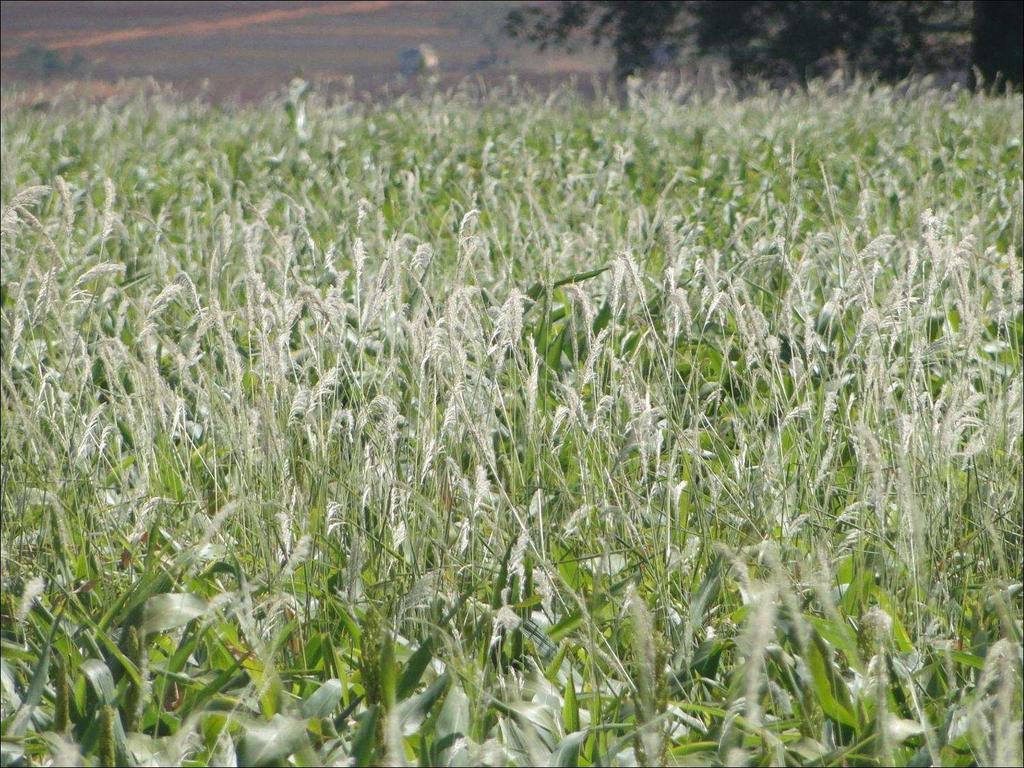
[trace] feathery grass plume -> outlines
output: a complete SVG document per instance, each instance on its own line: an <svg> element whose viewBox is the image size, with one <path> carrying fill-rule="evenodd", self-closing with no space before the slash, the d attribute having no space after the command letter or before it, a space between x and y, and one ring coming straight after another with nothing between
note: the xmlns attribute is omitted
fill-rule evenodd
<svg viewBox="0 0 1024 768"><path fill-rule="evenodd" d="M524 528L519 534L510 552L508 569L510 574L514 574L518 579L520 585L525 584L526 554L531 542L528 530Z"/></svg>
<svg viewBox="0 0 1024 768"><path fill-rule="evenodd" d="M639 267L638 267L630 252L626 251L618 254L613 264L613 284L612 303L613 313L617 313L621 302L624 302L628 294L623 292L624 286L631 285L641 303L646 304L646 293Z"/></svg>
<svg viewBox="0 0 1024 768"><path fill-rule="evenodd" d="M11 326L9 341L4 347L8 354L8 359L12 361L16 359L20 341L25 328L26 321L30 319L24 289L18 292L13 313L13 323ZM6 319L10 322L9 315Z"/></svg>
<svg viewBox="0 0 1024 768"><path fill-rule="evenodd" d="M0 231L4 234L13 234L19 221L19 213L26 213L28 207L35 205L40 199L52 190L43 184L27 187L16 193L3 210L0 220Z"/></svg>
<svg viewBox="0 0 1024 768"><path fill-rule="evenodd" d="M70 244L74 228L75 216L75 209L71 187L63 177L58 175L54 180L54 185L56 186L61 199L61 207L63 215L63 228L62 235L66 243Z"/></svg>
<svg viewBox="0 0 1024 768"><path fill-rule="evenodd" d="M44 274L39 282L39 288L31 314L31 323L38 323L47 313L54 302L59 290L56 283L57 272L57 268L53 267Z"/></svg>
<svg viewBox="0 0 1024 768"><path fill-rule="evenodd" d="M307 388L303 387L297 390L290 407L287 422L289 426L294 426L303 422L310 408L313 401L313 393Z"/></svg>
<svg viewBox="0 0 1024 768"><path fill-rule="evenodd" d="M518 628L522 620L513 608L507 605L502 605L495 613L492 622L492 626L489 647L492 648L498 644L503 640L507 633Z"/></svg>
<svg viewBox="0 0 1024 768"><path fill-rule="evenodd" d="M750 583L749 604L752 610L738 643L743 653L744 707L744 716L751 724L761 724L765 715L761 702L761 686L768 681L767 666L767 649L774 636L777 611L778 587L771 583Z"/></svg>
<svg viewBox="0 0 1024 768"><path fill-rule="evenodd" d="M15 616L19 622L24 622L36 601L43 595L46 587L46 582L44 578L40 576L35 576L25 583Z"/></svg>
<svg viewBox="0 0 1024 768"><path fill-rule="evenodd" d="M151 332L155 331L155 323L163 312L180 298L184 291L184 287L182 283L176 281L164 287L154 299L151 304L143 326L142 335L144 336Z"/></svg>
<svg viewBox="0 0 1024 768"><path fill-rule="evenodd" d="M108 177L103 181L104 191L104 200L102 217L101 232L99 238L101 244L106 242L113 230L116 219L116 215L114 210L116 199L116 189L113 181Z"/></svg>
<svg viewBox="0 0 1024 768"><path fill-rule="evenodd" d="M893 638L893 619L885 610L877 606L873 606L861 617L858 638L864 652L868 656L875 655L891 649Z"/></svg>
<svg viewBox="0 0 1024 768"><path fill-rule="evenodd" d="M92 281L101 279L109 275L113 275L124 276L126 268L124 264L108 262L102 262L86 270L75 282L75 288L82 288Z"/></svg>
<svg viewBox="0 0 1024 768"><path fill-rule="evenodd" d="M81 436L78 441L78 446L74 456L75 463L82 463L86 458L92 449L95 449L98 442L95 435L103 409L98 406L90 415L86 422Z"/></svg>
<svg viewBox="0 0 1024 768"><path fill-rule="evenodd" d="M434 251L432 246L428 243L420 243L416 248L411 259L410 263L413 269L418 272L424 272L434 257Z"/></svg>
<svg viewBox="0 0 1024 768"><path fill-rule="evenodd" d="M163 764L253 761L250 729L273 734L265 762L553 763L894 761L984 762L1020 760L1019 662L1022 433L1021 97L947 98L914 84L811 84L805 92L698 93L657 83L632 85L629 110L600 87L592 100L558 88L545 98L518 84L429 90L384 101L308 94L302 142L276 101L218 107L161 93L38 111L4 100L0 322L2 614L15 622L19 652L4 655L3 712L35 697L4 733L36 761L63 748L55 723L97 759L99 706L82 724L72 696L61 714L58 654L75 683L117 712L139 757ZM136 690L109 654L134 655L134 613L153 616L163 602L171 628L143 637L153 662ZM47 599L22 600L33 577L45 578ZM678 649L667 676L667 638Z"/></svg>
<svg viewBox="0 0 1024 768"><path fill-rule="evenodd" d="M645 603L631 583L627 590L625 607L630 616L632 632L632 658L636 676L636 699L638 715L638 728L636 740L637 757L640 763L650 765L664 765L666 759L663 727L658 718L663 707L659 707L659 688L662 684L663 670L659 663L658 640L653 619Z"/></svg>
<svg viewBox="0 0 1024 768"><path fill-rule="evenodd" d="M189 299L193 310L199 314L202 310L202 304L198 292L194 283L189 275L184 271L178 273L174 279L174 283L183 287L185 296Z"/></svg>
<svg viewBox="0 0 1024 768"><path fill-rule="evenodd" d="M1024 662L1020 645L1004 638L992 644L987 653L984 666L973 695L974 700L970 712L971 742L982 763L994 765L1016 765L1022 762L1022 739L1024 735L1021 718L1022 701L1024 696L1021 692L1022 686Z"/></svg>
<svg viewBox="0 0 1024 768"><path fill-rule="evenodd" d="M472 230L479 218L480 211L474 208L466 212L461 219L458 230L458 240L461 247L472 235Z"/></svg>
<svg viewBox="0 0 1024 768"><path fill-rule="evenodd" d="M336 408L332 414L328 430L329 437L336 439L343 437L350 443L354 437L355 419L352 413L349 409L344 409Z"/></svg>
<svg viewBox="0 0 1024 768"><path fill-rule="evenodd" d="M557 589L556 580L551 571L544 564L534 568L535 587L540 598L542 610L547 617L554 616L554 601L557 595Z"/></svg>
<svg viewBox="0 0 1024 768"><path fill-rule="evenodd" d="M487 351L490 356L503 355L513 348L518 344L523 332L523 318L524 304L529 298L518 291L513 291L502 307L498 315L491 341L492 347Z"/></svg>

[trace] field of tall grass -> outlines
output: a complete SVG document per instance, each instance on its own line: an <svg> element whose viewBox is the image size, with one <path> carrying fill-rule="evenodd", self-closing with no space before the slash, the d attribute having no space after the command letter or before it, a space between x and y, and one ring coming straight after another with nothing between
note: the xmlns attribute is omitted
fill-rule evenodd
<svg viewBox="0 0 1024 768"><path fill-rule="evenodd" d="M657 84L631 90L627 99L532 94L513 83L482 93L470 87L373 104L302 87L254 106L209 105L164 94L124 95L98 105L67 97L34 108L5 94L2 116L2 676L2 764L251 765L1021 764L1022 758L1022 97L931 92L922 84L703 97Z"/></svg>

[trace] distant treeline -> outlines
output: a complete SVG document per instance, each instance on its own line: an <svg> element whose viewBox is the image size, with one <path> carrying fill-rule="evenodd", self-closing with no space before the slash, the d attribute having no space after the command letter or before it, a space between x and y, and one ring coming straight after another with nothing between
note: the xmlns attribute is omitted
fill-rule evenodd
<svg viewBox="0 0 1024 768"><path fill-rule="evenodd" d="M614 0L587 1L569 0L517 9L509 14L506 26L511 36L537 44L541 49L551 46L572 47L582 40L611 46L616 56L614 75L620 81L633 74L660 68L699 56L725 57L735 76L802 81L840 69L893 81L917 74L960 75L973 86L1007 82L1020 87L1022 71L1022 2L808 0L723 2L716 0L625 2Z"/></svg>

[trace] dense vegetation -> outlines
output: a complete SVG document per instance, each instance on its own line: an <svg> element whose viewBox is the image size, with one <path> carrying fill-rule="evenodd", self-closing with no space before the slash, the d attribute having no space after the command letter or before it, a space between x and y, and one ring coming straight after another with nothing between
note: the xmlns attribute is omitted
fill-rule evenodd
<svg viewBox="0 0 1024 768"><path fill-rule="evenodd" d="M647 0L638 3L615 0L553 0L545 3L518 6L508 13L505 26L510 35L541 46L573 47L587 39L594 45L608 45L615 54L614 76L621 82L630 75L664 68L667 63L710 55L724 58L738 79L769 78L798 83L836 71L860 73L890 83L930 73L987 88L997 82L1020 86L1022 75L1022 3L982 0L736 0L727 3L702 0Z"/></svg>
<svg viewBox="0 0 1024 768"><path fill-rule="evenodd" d="M160 94L29 107L6 97L2 115L2 728L4 764L319 764L1001 764L1022 762L1022 99L860 86L743 99L634 87L628 100L530 95L513 84L487 93L422 94L376 105L294 89L260 106L212 106Z"/></svg>

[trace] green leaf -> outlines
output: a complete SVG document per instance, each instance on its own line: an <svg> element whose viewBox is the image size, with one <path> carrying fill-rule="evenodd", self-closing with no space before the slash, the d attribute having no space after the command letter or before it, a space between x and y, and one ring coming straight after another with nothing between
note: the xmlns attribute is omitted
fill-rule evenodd
<svg viewBox="0 0 1024 768"><path fill-rule="evenodd" d="M4 736L9 738L20 735L28 724L33 709L40 702L48 680L52 645L59 623L59 616L54 621L30 680L27 692L20 703L15 717L11 720L9 726L5 720Z"/></svg>
<svg viewBox="0 0 1024 768"><path fill-rule="evenodd" d="M121 650L110 634L86 614L82 613L78 617L94 634L83 633L83 638L97 641L90 644L91 648L96 655L100 653L99 645L102 644L106 650L122 667L125 672L136 686L142 686L142 680L138 668Z"/></svg>
<svg viewBox="0 0 1024 768"><path fill-rule="evenodd" d="M949 655L955 662L981 670L984 666L984 659L978 655L962 651L950 651Z"/></svg>
<svg viewBox="0 0 1024 768"><path fill-rule="evenodd" d="M452 736L453 743L456 738L467 734L470 726L470 700L457 681L452 684L439 713L434 727L435 742Z"/></svg>
<svg viewBox="0 0 1024 768"><path fill-rule="evenodd" d="M551 288L553 289L587 280L599 275L610 269L610 264L596 269L577 273L572 275L558 280L551 284ZM542 282L538 281L527 290L526 294L532 301L537 301L543 293L545 286Z"/></svg>
<svg viewBox="0 0 1024 768"><path fill-rule="evenodd" d="M511 537L502 560L498 576L494 583L491 598L491 607L497 609L501 607L503 603L502 593L508 585L508 570L509 560L513 548L516 542L515 537Z"/></svg>
<svg viewBox="0 0 1024 768"><path fill-rule="evenodd" d="M432 642L429 638L421 643L419 647L408 660L402 674L397 683L397 698L400 702L415 690L432 658Z"/></svg>
<svg viewBox="0 0 1024 768"><path fill-rule="evenodd" d="M698 741L680 745L669 750L674 757L682 757L703 752L715 752L718 748L718 742L710 741ZM699 764L707 764L705 763L696 763Z"/></svg>
<svg viewBox="0 0 1024 768"><path fill-rule="evenodd" d="M610 301L606 299L603 303L594 320L592 332L596 335L600 333L609 323L611 316L611 308Z"/></svg>
<svg viewBox="0 0 1024 768"><path fill-rule="evenodd" d="M107 610L98 624L101 629L106 630L118 619L123 619L131 616L138 607L144 605L152 596L166 593L173 585L173 578L161 568L147 572L131 591L124 594ZM150 533L151 546L158 529L155 522Z"/></svg>
<svg viewBox="0 0 1024 768"><path fill-rule="evenodd" d="M547 630L547 634L549 638L553 643L557 643L568 635L581 625L583 618L581 611L575 611L561 619Z"/></svg>
<svg viewBox="0 0 1024 768"><path fill-rule="evenodd" d="M21 703L23 707L32 707L38 705L41 700L48 678L51 654L51 645L48 641L33 672L26 695Z"/></svg>
<svg viewBox="0 0 1024 768"><path fill-rule="evenodd" d="M553 683L557 683L557 679L568 650L568 644L562 643L557 648L557 650L550 662L546 666L544 672L546 678Z"/></svg>
<svg viewBox="0 0 1024 768"><path fill-rule="evenodd" d="M551 764L557 768L575 768L578 764L579 755L580 749L589 734L588 731L581 731L577 730L568 734L559 744L552 757Z"/></svg>
<svg viewBox="0 0 1024 768"><path fill-rule="evenodd" d="M341 682L336 679L330 679L325 682L300 705L300 712L304 718L321 718L328 717L339 705L343 691Z"/></svg>
<svg viewBox="0 0 1024 768"><path fill-rule="evenodd" d="M580 729L580 717L577 697L575 688L573 671L570 669L563 696L562 719L564 728L567 733L571 733Z"/></svg>
<svg viewBox="0 0 1024 768"><path fill-rule="evenodd" d="M717 555L705 575L690 604L690 619L695 630L703 625L705 612L716 600L722 586L723 556Z"/></svg>
<svg viewBox="0 0 1024 768"><path fill-rule="evenodd" d="M567 322L562 324L561 328L557 333L553 341L548 347L545 352L545 364L554 371L558 371L561 367L561 360L563 351L570 348L568 337L569 326Z"/></svg>
<svg viewBox="0 0 1024 768"><path fill-rule="evenodd" d="M116 697L114 680L109 667L103 662L97 659L88 659L81 664L80 668L93 690L101 706L114 704Z"/></svg>
<svg viewBox="0 0 1024 768"><path fill-rule="evenodd" d="M268 721L251 721L247 723L238 750L239 765L263 766L282 764L303 745L306 738L304 724L298 720L278 714Z"/></svg>
<svg viewBox="0 0 1024 768"><path fill-rule="evenodd" d="M201 616L206 612L208 605L204 599L189 593L165 593L155 595L147 600L144 607L142 627L144 633L154 633L165 632L184 625Z"/></svg>
<svg viewBox="0 0 1024 768"><path fill-rule="evenodd" d="M843 652L851 666L859 671L863 666L857 644L856 638L851 628L847 624L815 616L805 615L806 619L824 639Z"/></svg>
<svg viewBox="0 0 1024 768"><path fill-rule="evenodd" d="M379 715L379 706L373 705L367 709L359 719L359 727L353 738L351 748L351 758L357 766L367 766L371 764L373 758L376 726L376 722Z"/></svg>
<svg viewBox="0 0 1024 768"><path fill-rule="evenodd" d="M893 630L893 637L896 647L900 652L909 653L913 651L914 647L908 633L899 617L897 610L894 607L888 594L879 589L877 595L877 599L880 607L887 612L892 620Z"/></svg>
<svg viewBox="0 0 1024 768"><path fill-rule="evenodd" d="M398 706L398 718L401 723L403 736L411 736L416 732L434 705L448 687L449 679L447 673L436 680L421 693L405 700Z"/></svg>
<svg viewBox="0 0 1024 768"><path fill-rule="evenodd" d="M850 701L848 688L833 665L831 650L819 633L813 632L813 642L808 646L807 660L812 676L814 693L823 712L834 720L855 729L859 726Z"/></svg>

